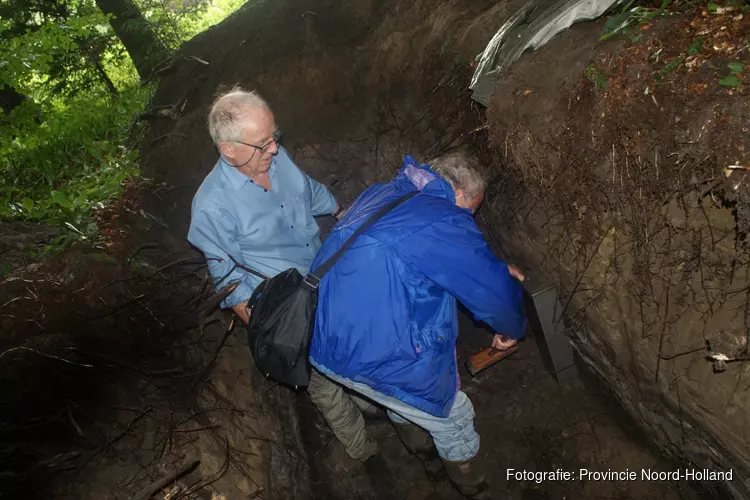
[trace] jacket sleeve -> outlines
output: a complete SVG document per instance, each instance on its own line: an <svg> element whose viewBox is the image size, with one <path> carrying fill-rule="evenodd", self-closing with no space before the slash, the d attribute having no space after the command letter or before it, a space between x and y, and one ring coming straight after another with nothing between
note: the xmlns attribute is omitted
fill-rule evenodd
<svg viewBox="0 0 750 500"><path fill-rule="evenodd" d="M507 265L499 260L490 249L469 212L452 214L401 240L395 247L402 257L413 265L438 286L455 297L469 309L477 320L485 322L497 333L519 340L525 335L526 320L522 308L523 289L519 282L510 276Z"/></svg>
<svg viewBox="0 0 750 500"><path fill-rule="evenodd" d="M195 246L202 251L207 259L208 268L216 286L217 291L230 283L238 281L240 283L237 289L223 301L222 306L226 308L239 304L249 299L253 291L261 282L260 278L251 275L240 269L231 270L235 265L228 255L235 258L238 262L243 263L240 247L233 239L235 225L230 216L214 209L201 209L194 211L187 239Z"/></svg>

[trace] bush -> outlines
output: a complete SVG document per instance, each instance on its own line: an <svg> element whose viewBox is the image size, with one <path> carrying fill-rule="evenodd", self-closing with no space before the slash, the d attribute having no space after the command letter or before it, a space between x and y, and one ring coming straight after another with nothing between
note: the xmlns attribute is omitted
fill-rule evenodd
<svg viewBox="0 0 750 500"><path fill-rule="evenodd" d="M22 108L7 118L14 127L4 127L0 144L0 215L1 219L38 221L52 224L72 224L76 226L84 223L93 208L101 207L121 193L124 181L138 176L138 152L125 145L135 119L143 109L149 95L148 90L134 86L116 96L108 95L86 96L67 101L65 105L56 104L46 111L43 123L37 123L38 118Z"/></svg>

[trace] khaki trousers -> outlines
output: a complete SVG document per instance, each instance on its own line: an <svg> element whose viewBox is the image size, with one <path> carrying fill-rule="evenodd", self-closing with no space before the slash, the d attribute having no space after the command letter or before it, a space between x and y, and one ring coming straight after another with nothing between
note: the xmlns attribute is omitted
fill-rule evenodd
<svg viewBox="0 0 750 500"><path fill-rule="evenodd" d="M321 413L329 426L347 453L352 459L361 460L368 458L373 452L374 443L368 439L362 412L372 407L371 403L350 392L313 368L308 392L313 403Z"/></svg>

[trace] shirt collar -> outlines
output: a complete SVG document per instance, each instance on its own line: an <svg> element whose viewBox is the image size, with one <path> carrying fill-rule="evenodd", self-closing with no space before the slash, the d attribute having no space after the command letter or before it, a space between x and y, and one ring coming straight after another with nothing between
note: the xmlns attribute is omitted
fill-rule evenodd
<svg viewBox="0 0 750 500"><path fill-rule="evenodd" d="M225 159L222 154L218 162L220 170L224 176L231 184L235 189L239 189L244 186L248 182L252 182L252 179L242 173L236 168L230 165L226 159ZM269 168L269 175L271 178L275 177L276 163L276 157L274 157Z"/></svg>
<svg viewBox="0 0 750 500"><path fill-rule="evenodd" d="M420 164L411 156L405 154L403 167L397 176L396 180L415 188L422 192L434 195L446 199L452 203L455 203L455 194L450 184L438 176L431 168L429 164Z"/></svg>

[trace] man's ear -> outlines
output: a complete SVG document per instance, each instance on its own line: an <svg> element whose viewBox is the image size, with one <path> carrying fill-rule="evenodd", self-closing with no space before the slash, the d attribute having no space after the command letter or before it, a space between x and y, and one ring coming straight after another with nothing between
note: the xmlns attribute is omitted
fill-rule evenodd
<svg viewBox="0 0 750 500"><path fill-rule="evenodd" d="M230 160L235 160L235 149L232 143L225 141L221 141L217 147L220 153L225 157Z"/></svg>
<svg viewBox="0 0 750 500"><path fill-rule="evenodd" d="M463 190L458 189L454 191L455 201L456 205L460 207L461 208L465 208L468 206L466 202L467 202L465 195Z"/></svg>

